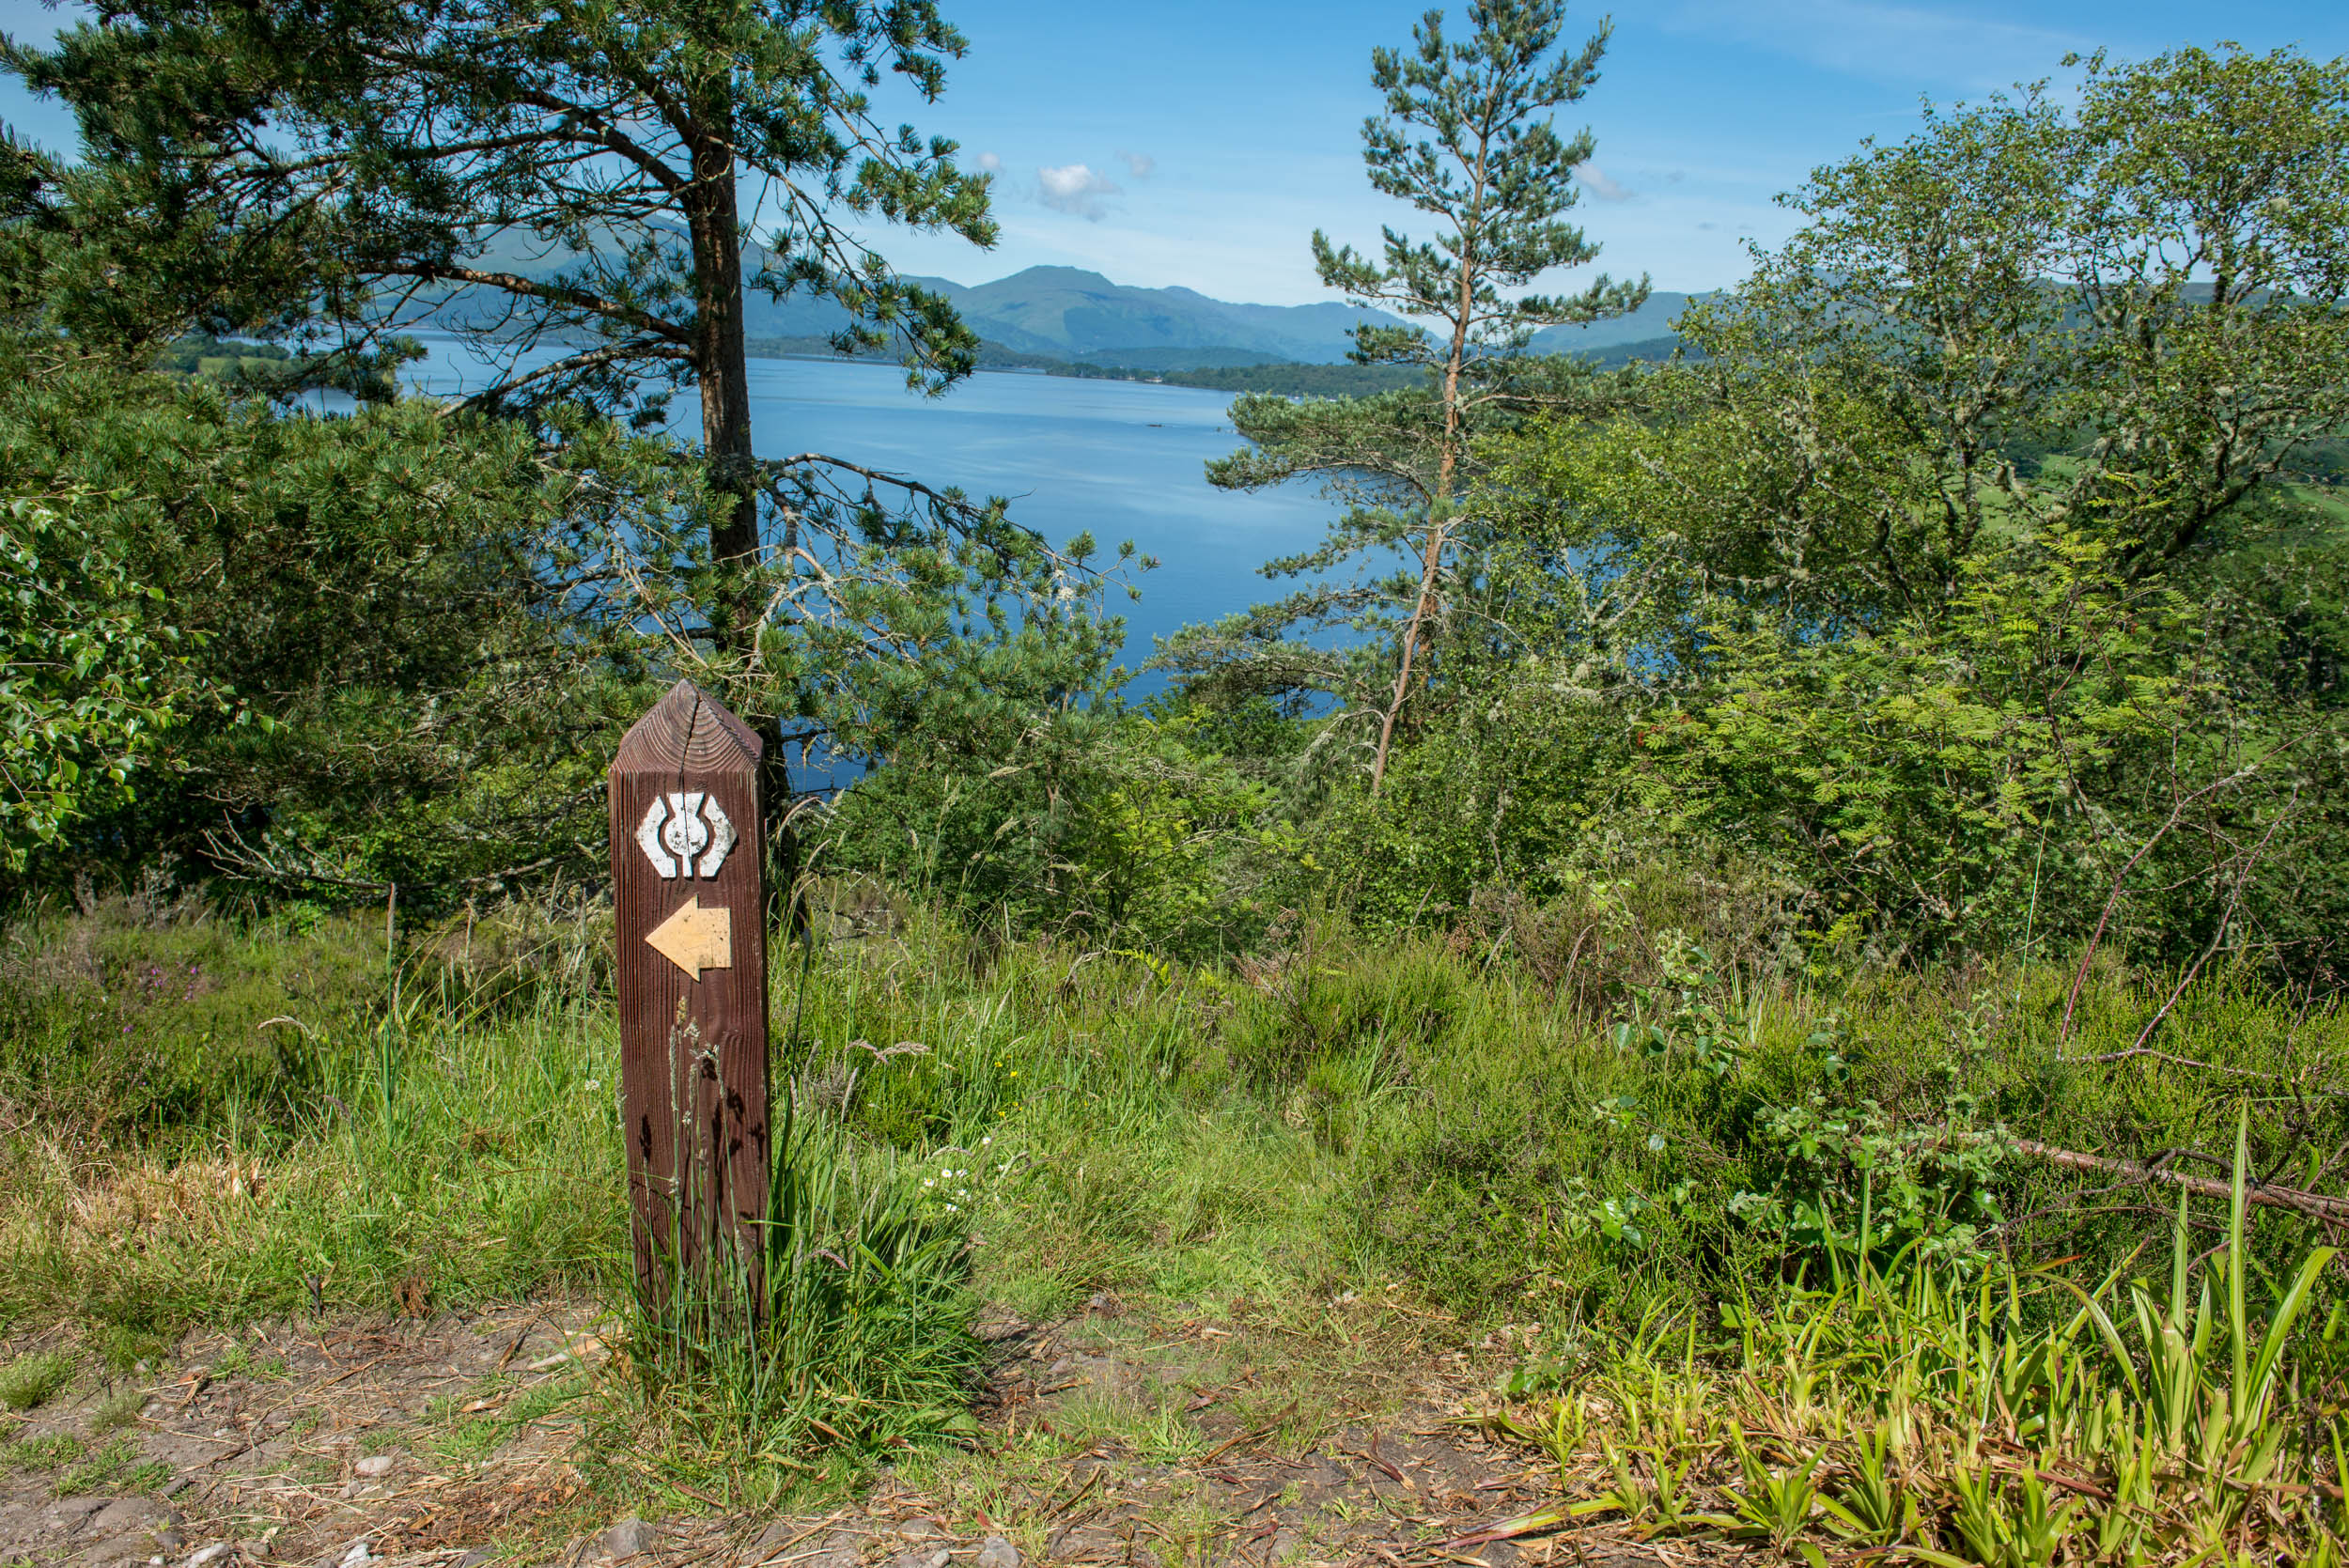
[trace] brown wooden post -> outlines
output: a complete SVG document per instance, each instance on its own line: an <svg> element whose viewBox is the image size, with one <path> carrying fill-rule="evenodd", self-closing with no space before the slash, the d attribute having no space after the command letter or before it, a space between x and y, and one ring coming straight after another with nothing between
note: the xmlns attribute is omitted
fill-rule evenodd
<svg viewBox="0 0 2349 1568"><path fill-rule="evenodd" d="M761 741L740 720L689 681L680 680L622 739L608 776L625 1130L637 1284L649 1301L663 1299L674 1272L707 1257L729 1234L754 1267L767 1203L770 1155L763 871L764 828L758 784Z"/></svg>

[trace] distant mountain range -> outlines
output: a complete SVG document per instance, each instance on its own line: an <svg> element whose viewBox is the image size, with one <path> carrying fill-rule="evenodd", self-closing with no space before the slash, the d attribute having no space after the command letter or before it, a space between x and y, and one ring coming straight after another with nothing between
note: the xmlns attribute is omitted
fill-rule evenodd
<svg viewBox="0 0 2349 1568"><path fill-rule="evenodd" d="M1036 267L973 287L929 276L910 280L943 295L984 338L1019 352L1143 368L1206 364L1338 362L1350 347L1347 332L1366 318L1387 323L1394 318L1333 302L1293 307L1219 302L1187 287L1145 288L1118 285L1095 272L1066 267ZM746 303L746 331L754 337L824 336L845 325L845 312L826 300L791 297L779 301L754 295Z"/></svg>
<svg viewBox="0 0 2349 1568"><path fill-rule="evenodd" d="M1672 335L1678 317L1688 304L1710 296L1657 290L1652 292L1639 310L1585 326L1556 326L1537 333L1529 346L1536 353L1584 353L1627 344L1646 342Z"/></svg>
<svg viewBox="0 0 2349 1568"><path fill-rule="evenodd" d="M1400 324L1398 317L1332 302L1289 307L1221 302L1186 287L1146 288L1114 284L1098 273L1067 267L1034 267L991 283L968 287L939 277L912 280L945 296L982 337L1019 352L1138 369L1225 367L1271 363L1331 364L1343 361L1352 345L1348 333L1361 323ZM1554 327L1536 334L1532 349L1540 353L1577 353L1666 336L1691 295L1658 291L1636 313L1582 327ZM761 297L749 301L745 326L753 336L820 336L840 329L846 314L827 302L794 298L779 302Z"/></svg>
<svg viewBox="0 0 2349 1568"><path fill-rule="evenodd" d="M1398 318L1333 302L1286 307L1222 302L1185 287L1147 288L1114 284L1098 273L1075 268L1038 266L985 285L966 286L934 276L910 279L944 296L983 338L1008 350L1078 364L1142 370L1231 368L1279 363L1326 365L1343 362L1351 345L1347 333L1361 323L1398 324ZM1581 353L1663 337L1690 295L1658 292L1638 313L1585 327L1550 328L1532 340L1537 353ZM846 326L846 312L828 300L799 295L774 300L753 290L746 300L745 333L758 339L817 339ZM460 292L434 314L452 318L467 313ZM552 260L505 262L525 272L554 270ZM754 252L745 256L745 272L754 272L766 257Z"/></svg>

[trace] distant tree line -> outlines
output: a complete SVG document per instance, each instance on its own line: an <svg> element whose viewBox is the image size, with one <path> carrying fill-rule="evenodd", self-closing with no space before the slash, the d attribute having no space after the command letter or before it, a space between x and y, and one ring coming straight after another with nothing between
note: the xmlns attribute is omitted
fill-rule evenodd
<svg viewBox="0 0 2349 1568"><path fill-rule="evenodd" d="M983 338L975 364L981 370L1031 371L1057 377L1143 381L1229 393L1259 393L1286 397L1349 397L1416 388L1426 379L1423 369L1405 365L1346 362L1331 364L1260 360L1244 350L1196 349L1203 361L1222 354L1246 357L1250 364L1187 364L1183 349L1134 350L1123 357L1155 363L1125 364L1117 349L1097 350L1086 360L1074 360L1013 349ZM1667 359L1682 347L1677 337L1668 335L1583 351L1572 356L1604 367ZM750 338L749 353L761 357L841 357L830 339L818 336Z"/></svg>

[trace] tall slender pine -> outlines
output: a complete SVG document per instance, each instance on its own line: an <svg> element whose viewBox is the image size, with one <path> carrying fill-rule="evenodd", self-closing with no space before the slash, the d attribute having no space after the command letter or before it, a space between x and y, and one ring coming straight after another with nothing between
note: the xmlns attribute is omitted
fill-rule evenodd
<svg viewBox="0 0 2349 1568"><path fill-rule="evenodd" d="M1245 397L1234 408L1237 427L1257 446L1210 468L1216 484L1250 488L1310 474L1331 478L1353 504L1322 550L1268 569L1317 573L1349 557L1406 547L1417 561L1416 580L1388 599L1401 613L1391 685L1377 702L1372 789L1382 782L1399 722L1416 683L1423 683L1443 613L1445 560L1464 519L1458 504L1473 439L1492 424L1558 393L1561 368L1525 353L1533 333L1547 326L1595 321L1639 308L1649 285L1598 278L1570 296L1526 292L1548 272L1594 261L1599 248L1564 217L1579 197L1577 172L1595 150L1589 131L1562 136L1550 116L1591 89L1612 26L1605 21L1578 51L1563 51L1564 0L1482 0L1468 7L1469 38L1448 39L1440 10L1425 12L1408 51L1374 50L1372 76L1386 111L1363 122L1364 159L1373 188L1434 218L1436 236L1419 241L1388 226L1376 258L1315 232L1311 246L1321 281L1360 304L1394 312L1428 326L1364 324L1354 333L1359 362L1423 365L1430 374L1426 392L1299 405L1270 397ZM1269 619L1365 618L1363 598L1310 588Z"/></svg>

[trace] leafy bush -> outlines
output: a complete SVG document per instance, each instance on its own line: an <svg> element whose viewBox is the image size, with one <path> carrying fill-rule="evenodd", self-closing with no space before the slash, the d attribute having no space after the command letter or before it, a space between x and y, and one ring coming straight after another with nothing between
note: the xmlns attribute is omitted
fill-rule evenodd
<svg viewBox="0 0 2349 1568"><path fill-rule="evenodd" d="M984 712L934 701L931 715L902 733L892 762L847 790L817 837L819 864L886 876L964 911L975 924L1051 930L1175 956L1194 957L1253 941L1275 917L1277 890L1305 857L1298 833L1277 809L1270 790L1201 742L1202 717L1184 713L1157 719L1113 706L1035 711L1016 702L1019 683L1048 670L989 684L991 705ZM1081 677L1097 685L1103 673L1096 666Z"/></svg>
<svg viewBox="0 0 2349 1568"><path fill-rule="evenodd" d="M21 496L0 503L0 874L22 872L31 850L54 845L84 821L132 798L132 775L150 760L172 726L207 701L207 688L183 671L200 633L183 638L161 589L135 580L119 556L82 515L88 499L70 495L58 504Z"/></svg>
<svg viewBox="0 0 2349 1568"><path fill-rule="evenodd" d="M111 712L129 750L80 758L85 779L145 768L136 800L101 790L71 832L46 846L31 875L53 887L88 871L126 879L164 863L189 877L226 870L295 897L381 895L396 882L412 906L499 890L500 878L593 864L580 846L601 834L598 784L609 744L641 692L630 585L616 579L611 544L692 503L645 444L592 424L571 428L558 461L522 427L458 415L418 398L334 419L273 407L208 381L121 369L22 334L0 335L0 489L72 497L44 527L43 569L74 570L43 591L90 600L74 700L90 722ZM27 634L57 616L45 598ZM164 754L151 733L173 717Z"/></svg>
<svg viewBox="0 0 2349 1568"><path fill-rule="evenodd" d="M1844 1108L1815 1090L1802 1104L1771 1109L1761 1117L1756 1141L1778 1155L1777 1181L1769 1192L1740 1191L1729 1200L1729 1213L1747 1222L1781 1233L1789 1245L1817 1258L1835 1259L1847 1250L1888 1271L1925 1258L1979 1267L1989 1255L1984 1234L2003 1223L2001 1160L2013 1156L2003 1128L1977 1128L1970 1099L1953 1099L1939 1125L1898 1126L1873 1100Z"/></svg>
<svg viewBox="0 0 2349 1568"><path fill-rule="evenodd" d="M1890 948L1914 943L1923 952L2019 950L2052 934L2077 941L2127 856L2161 826L2171 797L2145 798L2155 755L2187 754L2178 797L2222 780L2237 756L2201 757L2194 738L2217 715L2208 675L2195 667L2186 605L2175 590L2128 588L2105 567L2108 546L2062 533L1967 567L1964 586L1945 613L1823 640L1774 616L1716 620L1707 690L1647 743L1686 820L1786 864L1828 901L1828 936L1844 928Z"/></svg>

